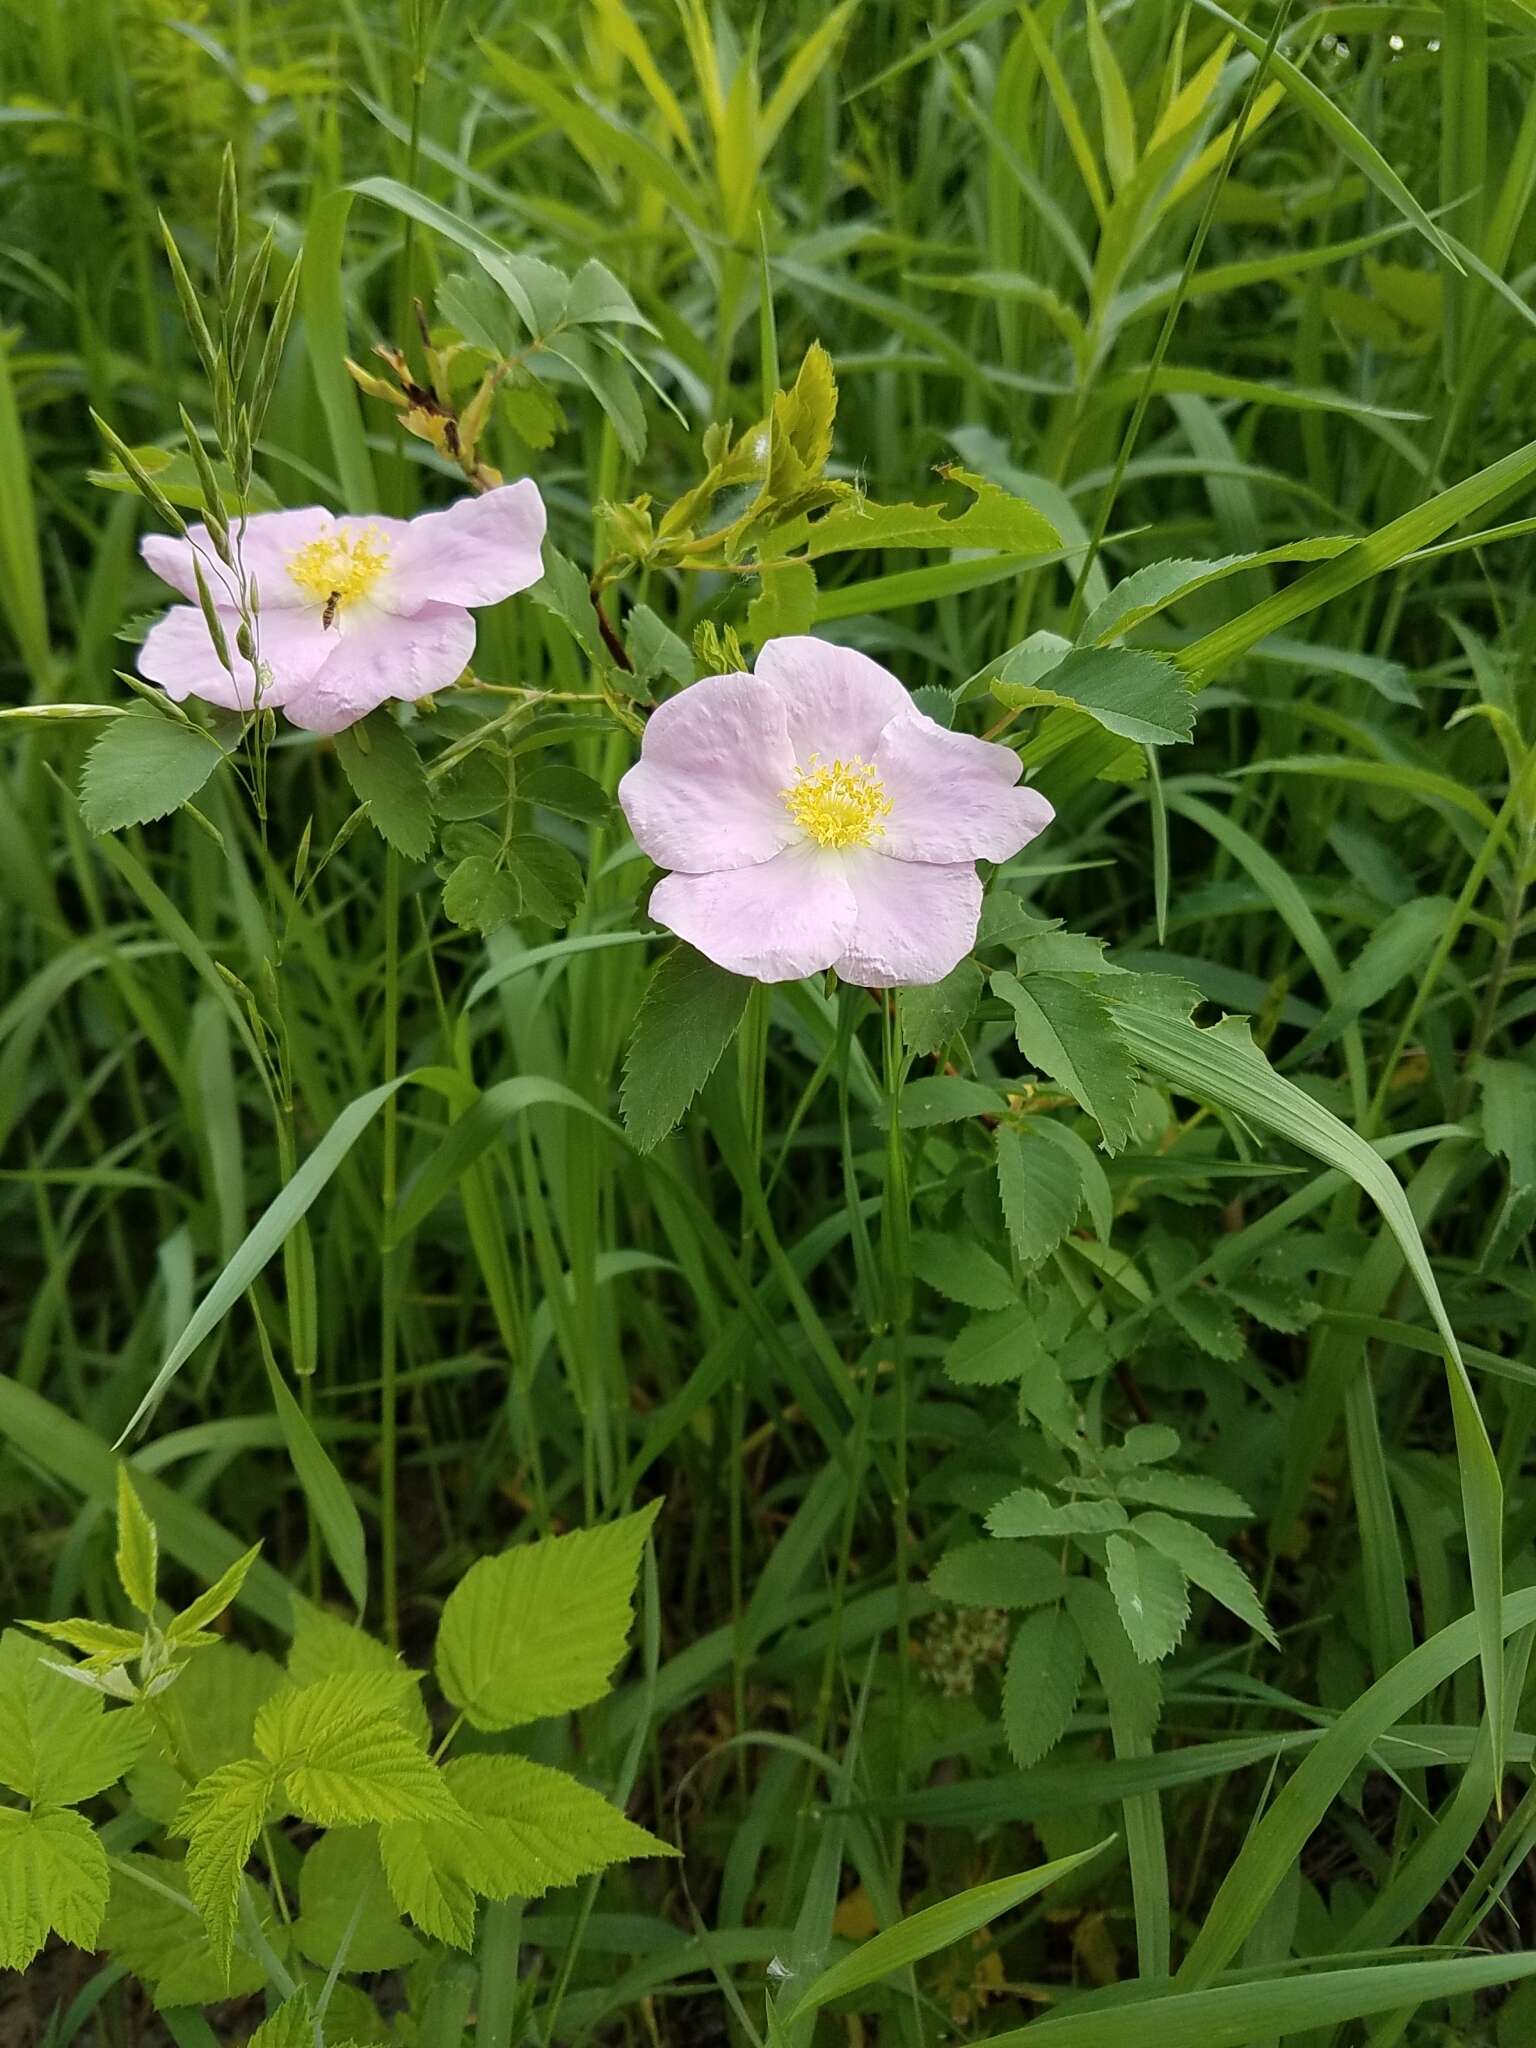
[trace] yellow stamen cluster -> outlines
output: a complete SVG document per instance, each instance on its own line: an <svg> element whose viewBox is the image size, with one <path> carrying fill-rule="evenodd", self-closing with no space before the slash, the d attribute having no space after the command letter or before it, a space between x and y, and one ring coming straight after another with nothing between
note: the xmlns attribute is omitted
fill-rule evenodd
<svg viewBox="0 0 1536 2048"><path fill-rule="evenodd" d="M318 537L290 554L287 567L293 581L318 603L330 607L366 597L390 559L388 544L379 528L371 525L345 532L331 532Z"/></svg>
<svg viewBox="0 0 1536 2048"><path fill-rule="evenodd" d="M856 756L819 766L819 756L813 755L809 767L800 771L792 785L779 792L790 815L819 845L837 850L866 846L884 834L883 819L893 808L882 779L870 764Z"/></svg>

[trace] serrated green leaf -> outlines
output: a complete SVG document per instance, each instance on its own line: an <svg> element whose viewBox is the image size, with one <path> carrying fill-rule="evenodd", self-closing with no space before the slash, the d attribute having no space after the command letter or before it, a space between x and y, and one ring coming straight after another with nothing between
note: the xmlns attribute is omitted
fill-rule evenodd
<svg viewBox="0 0 1536 2048"><path fill-rule="evenodd" d="M532 600L561 620L595 667L605 670L610 664L603 644L587 577L579 568L546 540L543 547L544 576L526 592Z"/></svg>
<svg viewBox="0 0 1536 2048"><path fill-rule="evenodd" d="M572 324L616 324L637 326L653 334L657 330L639 311L629 293L611 271L595 259L589 259L576 272L571 281L565 312L565 320Z"/></svg>
<svg viewBox="0 0 1536 2048"><path fill-rule="evenodd" d="M315 2020L307 1997L301 1992L288 1999L249 2035L245 2048L315 2048Z"/></svg>
<svg viewBox="0 0 1536 2048"><path fill-rule="evenodd" d="M1130 1429L1119 1445L1106 1448L1100 1455L1104 1469L1115 1472L1131 1472L1148 1465L1160 1463L1177 1455L1181 1447L1181 1440L1177 1431L1166 1425L1139 1424Z"/></svg>
<svg viewBox="0 0 1536 2048"><path fill-rule="evenodd" d="M547 387L531 381L519 383L509 377L500 388L499 409L517 435L534 451L547 450L568 424L565 412L554 393Z"/></svg>
<svg viewBox="0 0 1536 2048"><path fill-rule="evenodd" d="M438 817L449 823L472 820L503 809L515 789L515 772L512 759L504 747L494 741L483 744L438 775L429 775Z"/></svg>
<svg viewBox="0 0 1536 2048"><path fill-rule="evenodd" d="M1015 1256L1027 1269L1041 1265L1073 1227L1083 1198L1082 1178L1077 1162L1069 1151L1033 1133L1028 1125L999 1125L995 1135L995 1165L1002 1210Z"/></svg>
<svg viewBox="0 0 1536 2048"><path fill-rule="evenodd" d="M1054 706L1084 713L1111 734L1138 745L1159 746L1187 742L1194 732L1196 702L1180 671L1173 664L1143 650L1120 648L1077 648L1069 651L1037 680L1033 659L1016 674L1008 659L1000 663L989 684L994 698L1009 710Z"/></svg>
<svg viewBox="0 0 1536 2048"><path fill-rule="evenodd" d="M546 352L573 368L604 411L624 452L636 463L644 456L647 438L647 419L634 376L618 342L610 337L606 344L593 338L568 332L557 340L546 340Z"/></svg>
<svg viewBox="0 0 1536 2048"><path fill-rule="evenodd" d="M507 872L519 887L523 912L555 927L564 926L577 913L585 894L586 878L583 868L569 849L555 841L535 833L513 833L506 843Z"/></svg>
<svg viewBox="0 0 1536 2048"><path fill-rule="evenodd" d="M92 1796L116 1782L135 1760L146 1738L146 1723L136 1707L105 1712L102 1695L52 1669L43 1646L13 1630L0 1635L0 1782L37 1805L71 1805Z"/></svg>
<svg viewBox="0 0 1536 2048"><path fill-rule="evenodd" d="M522 913L523 897L518 881L498 866L495 860L483 854L471 854L460 860L446 877L443 896L443 912L454 925L486 935L504 927Z"/></svg>
<svg viewBox="0 0 1536 2048"><path fill-rule="evenodd" d="M937 983L902 990L899 1001L900 1019L904 1039L910 1050L922 1054L937 1054L963 1029L979 1003L984 985L982 970L974 960L967 958Z"/></svg>
<svg viewBox="0 0 1536 2048"><path fill-rule="evenodd" d="M613 1672L625 1654L632 1617L632 1598L645 1541L660 1505L659 1501L604 1527L539 1540L476 1562L446 1600L437 1638L436 1671L444 1694L477 1729L504 1729L591 1704L609 1691Z"/></svg>
<svg viewBox="0 0 1536 2048"><path fill-rule="evenodd" d="M440 314L471 345L492 356L502 358L511 357L520 338L512 323L505 294L498 291L488 275L454 272L437 285L436 298Z"/></svg>
<svg viewBox="0 0 1536 2048"><path fill-rule="evenodd" d="M949 1346L944 1357L944 1371L958 1385L998 1385L1036 1371L1044 1359L1037 1319L1026 1304L1016 1299L1008 1309L978 1317L969 1322Z"/></svg>
<svg viewBox="0 0 1536 2048"><path fill-rule="evenodd" d="M1006 1103L1000 1087L973 1080L964 1075L927 1075L907 1084L901 1091L899 1109L902 1129L927 1128L986 1115L999 1116ZM884 1102L875 1111L876 1126L887 1129L890 1115Z"/></svg>
<svg viewBox="0 0 1536 2048"><path fill-rule="evenodd" d="M81 1949L95 1948L108 1897L110 1876L106 1854L92 1827L80 1814L62 1808L34 1807L27 1811L0 1807L0 1969L26 1970L52 1931Z"/></svg>
<svg viewBox="0 0 1536 2048"><path fill-rule="evenodd" d="M649 606L638 604L630 611L625 630L625 645L634 669L634 687L644 689L661 675L685 688L697 680L698 669L687 643L668 627Z"/></svg>
<svg viewBox="0 0 1536 2048"><path fill-rule="evenodd" d="M1051 1503L1039 1489L1026 1487L1010 1493L994 1505L985 1519L993 1536L1022 1538L1104 1533L1124 1528L1128 1519L1123 1508L1113 1501L1081 1500L1058 1505Z"/></svg>
<svg viewBox="0 0 1536 2048"><path fill-rule="evenodd" d="M81 811L90 832L107 833L154 821L180 808L197 793L224 757L216 742L200 728L137 706L112 721L88 753L81 781Z"/></svg>
<svg viewBox="0 0 1536 2048"><path fill-rule="evenodd" d="M1114 1198L1100 1156L1077 1131L1055 1117L1038 1116L1030 1120L1030 1129L1034 1135L1066 1152L1075 1163L1089 1219L1099 1244L1107 1247L1111 1240L1114 1216Z"/></svg>
<svg viewBox="0 0 1536 2048"><path fill-rule="evenodd" d="M1512 1188L1536 1183L1536 1067L1518 1059L1483 1058L1478 1061L1474 1072L1481 1096L1484 1134L1489 1150L1507 1162Z"/></svg>
<svg viewBox="0 0 1536 2048"><path fill-rule="evenodd" d="M288 1675L296 1686L309 1686L325 1678L357 1675L367 1679L374 1703L397 1714L425 1745L430 1733L430 1719L420 1695L421 1673L408 1666L387 1645L355 1626L323 1610L308 1606L298 1615L287 1663Z"/></svg>
<svg viewBox="0 0 1536 2048"><path fill-rule="evenodd" d="M1141 1253L1158 1290L1159 1306L1190 1340L1209 1355L1231 1363L1243 1358L1245 1348L1242 1332L1232 1306L1218 1290L1201 1284L1185 1285L1198 1260L1193 1245L1159 1232L1152 1232Z"/></svg>
<svg viewBox="0 0 1536 2048"><path fill-rule="evenodd" d="M776 455L781 447L794 456L801 481L819 476L830 456L839 395L831 356L820 342L812 342L802 361L793 386L774 395L772 410L772 429Z"/></svg>
<svg viewBox="0 0 1536 2048"><path fill-rule="evenodd" d="M1138 1659L1144 1663L1158 1663L1175 1649L1189 1618L1189 1604L1184 1573L1169 1556L1127 1536L1112 1533L1107 1542L1107 1578L1119 1615Z"/></svg>
<svg viewBox="0 0 1536 2048"><path fill-rule="evenodd" d="M613 807L610 796L594 778L567 764L544 762L528 770L517 783L518 800L542 806L579 822L602 823L610 817Z"/></svg>
<svg viewBox="0 0 1536 2048"><path fill-rule="evenodd" d="M187 1837L186 1873L189 1891L203 1917L213 1955L221 1972L227 1974L231 1965L245 1865L268 1813L278 1775L269 1761L246 1758L218 1767L187 1793L172 1823L172 1833Z"/></svg>
<svg viewBox="0 0 1536 2048"><path fill-rule="evenodd" d="M333 1676L276 1696L258 1712L254 1734L257 1750L279 1773L290 1804L302 1817L325 1826L405 1819L431 1819L451 1814L454 1809L442 1777L400 1715L400 1687L388 1673Z"/></svg>
<svg viewBox="0 0 1536 2048"><path fill-rule="evenodd" d="M185 1643L208 1627L237 1597L247 1575L259 1556L261 1548L259 1542L238 1558L218 1580L195 1599L166 1626L167 1639L174 1643Z"/></svg>
<svg viewBox="0 0 1536 2048"><path fill-rule="evenodd" d="M1100 1126L1106 1148L1113 1152L1125 1147L1133 1128L1136 1062L1109 1003L1085 976L1035 975L1026 984L1007 972L992 975L992 990L1008 1002L1014 1013L1016 1039L1025 1059L1071 1093Z"/></svg>
<svg viewBox="0 0 1536 2048"><path fill-rule="evenodd" d="M375 1828L345 1827L330 1830L306 1854L299 1880L300 1913L294 1935L305 1958L326 1971L335 1966L350 1973L397 1969L422 1955L421 1943L404 1924L386 1879L381 1853L381 1831Z"/></svg>
<svg viewBox="0 0 1536 2048"><path fill-rule="evenodd" d="M1347 538L1325 537L1266 550L1235 554L1209 559L1173 559L1147 564L1121 580L1086 618L1077 638L1080 645L1088 647L1106 644L1180 599L1214 582L1252 568L1296 560L1329 559L1351 545Z"/></svg>
<svg viewBox="0 0 1536 2048"><path fill-rule="evenodd" d="M1091 935L1063 930L1055 930L1023 937L1015 945L1015 969L1021 979L1040 973L1108 975L1123 971L1111 966L1104 958L1105 941Z"/></svg>
<svg viewBox="0 0 1536 2048"><path fill-rule="evenodd" d="M429 1823L403 1822L388 1824L379 1830L379 1844L387 1885L397 1907L425 1933L465 1952L473 1948L478 1894L485 1888L472 1882L468 1871L484 1877L494 1858L481 1822L466 1813L450 1819Z"/></svg>
<svg viewBox="0 0 1536 2048"><path fill-rule="evenodd" d="M85 1668L100 1668L132 1659L140 1654L144 1646L143 1633L96 1622L82 1616L56 1621L28 1621L28 1628L80 1651L85 1660Z"/></svg>
<svg viewBox="0 0 1536 2048"><path fill-rule="evenodd" d="M444 1773L462 1808L454 1819L425 1824L401 1823L382 1829L380 1839L385 1869L396 1903L424 1928L454 1946L466 1949L473 1944L476 1896L536 1898L548 1889L637 1856L675 1853L593 1791L567 1775L516 1756L477 1756L450 1761Z"/></svg>
<svg viewBox="0 0 1536 2048"><path fill-rule="evenodd" d="M973 502L952 515L943 504L879 504L862 496L836 506L801 529L782 530L777 539L784 546L794 545L803 529L806 558L878 548L981 548L1021 554L1050 553L1062 545L1055 528L1034 506L972 472L953 465L940 473L973 495Z"/></svg>
<svg viewBox="0 0 1536 2048"><path fill-rule="evenodd" d="M1056 1606L1029 1615L1016 1632L1004 1674L1002 1710L1004 1732L1012 1758L1022 1769L1038 1762L1054 1748L1069 1727L1080 1694L1086 1654L1079 1629L1064 1608Z"/></svg>
<svg viewBox="0 0 1536 2048"><path fill-rule="evenodd" d="M663 956L653 972L640 1005L626 1054L621 1106L626 1130L639 1151L651 1151L678 1123L719 1062L739 1026L752 985L747 979L727 972L681 944Z"/></svg>
<svg viewBox="0 0 1536 2048"><path fill-rule="evenodd" d="M759 590L749 606L746 619L746 636L757 647L778 636L806 634L816 621L817 587L815 572L809 561L790 560L765 564L759 572Z"/></svg>
<svg viewBox="0 0 1536 2048"><path fill-rule="evenodd" d="M389 845L409 860L424 860L432 845L434 828L430 785L413 741L386 705L335 736L336 756L358 801L366 806L369 820Z"/></svg>
<svg viewBox="0 0 1536 2048"><path fill-rule="evenodd" d="M633 1821L596 1791L563 1772L509 1755L467 1755L450 1763L445 1774L463 1810L478 1818L493 1844L499 1867L494 1895L538 1898L549 1888L563 1886L619 1862L641 1857L674 1857L678 1852Z"/></svg>
<svg viewBox="0 0 1536 2048"><path fill-rule="evenodd" d="M1494 1271L1512 1256L1536 1222L1536 1068L1518 1060L1485 1058L1478 1060L1475 1072L1481 1095L1483 1131L1489 1150L1507 1161L1509 1175L1508 1188L1500 1213L1484 1246L1481 1263L1484 1271Z"/></svg>
<svg viewBox="0 0 1536 2048"><path fill-rule="evenodd" d="M1206 1476L1177 1473L1144 1472L1116 1481L1116 1491L1123 1499L1175 1510L1180 1513L1251 1519L1253 1510L1243 1498L1224 1484Z"/></svg>
<svg viewBox="0 0 1536 2048"><path fill-rule="evenodd" d="M502 252L496 267L490 271L524 322L532 339L541 339L567 319L571 283L565 273L541 258L523 252L509 253Z"/></svg>
<svg viewBox="0 0 1536 2048"><path fill-rule="evenodd" d="M158 1568L158 1541L154 1525L141 1504L124 1463L117 1467L116 1511L117 1523L116 1567L120 1583L131 1604L146 1617L152 1616L155 1608Z"/></svg>
<svg viewBox="0 0 1536 2048"><path fill-rule="evenodd" d="M929 1231L915 1232L911 1245L911 1265L917 1276L946 1298L979 1310L1003 1311L1017 1303L1019 1291L1009 1273L978 1243L960 1235Z"/></svg>
<svg viewBox="0 0 1536 2048"><path fill-rule="evenodd" d="M207 2004L259 1991L265 1980L261 1965L241 1947L236 1949L228 1973L222 1972L211 1951L200 1914L188 1894L184 1864L145 1854L115 1858L106 1916L99 1934L102 1944L151 1990L158 2010Z"/></svg>
<svg viewBox="0 0 1536 2048"><path fill-rule="evenodd" d="M1037 1543L993 1539L962 1544L944 1554L929 1577L929 1590L937 1597L967 1608L1026 1609L1059 1599L1063 1575L1059 1560Z"/></svg>
<svg viewBox="0 0 1536 2048"><path fill-rule="evenodd" d="M1278 1640L1246 1574L1231 1555L1198 1527L1155 1511L1135 1516L1130 1531L1172 1561L1192 1581L1278 1648Z"/></svg>

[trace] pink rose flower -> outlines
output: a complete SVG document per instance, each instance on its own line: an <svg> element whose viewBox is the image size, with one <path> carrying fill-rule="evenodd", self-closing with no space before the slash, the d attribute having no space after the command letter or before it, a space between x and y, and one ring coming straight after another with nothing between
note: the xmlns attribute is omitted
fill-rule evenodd
<svg viewBox="0 0 1536 2048"><path fill-rule="evenodd" d="M766 643L752 673L708 677L660 705L647 723L640 760L622 779L618 797L640 848L670 872L655 888L648 907L655 920L729 972L768 982L794 980L832 967L847 982L870 987L931 984L951 971L974 946L983 895L975 861L1011 858L1053 819L1053 807L1035 790L1018 787L1021 763L1008 748L944 728L917 710L897 678L859 652L804 635Z"/></svg>
<svg viewBox="0 0 1536 2048"><path fill-rule="evenodd" d="M281 708L292 724L329 734L350 726L387 700L414 700L456 682L471 659L477 631L469 608L496 603L541 579L545 512L537 486L527 478L416 518L338 517L319 507L255 515L237 533L242 564L258 590L257 647L263 707ZM197 524L182 538L148 535L141 550L152 570L193 602L173 609L148 633L140 653L140 671L179 702L191 695L226 709L252 710L257 678L235 647L239 616L236 581L214 553L205 525ZM233 676L221 665L197 599L195 548L235 666Z"/></svg>

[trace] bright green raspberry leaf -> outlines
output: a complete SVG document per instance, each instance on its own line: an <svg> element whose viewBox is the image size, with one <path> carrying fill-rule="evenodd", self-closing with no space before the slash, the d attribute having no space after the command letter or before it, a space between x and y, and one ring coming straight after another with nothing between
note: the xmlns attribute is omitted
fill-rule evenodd
<svg viewBox="0 0 1536 2048"><path fill-rule="evenodd" d="M503 1729L587 1705L604 1696L625 1650L632 1619L632 1598L644 1543L660 1504L656 1502L607 1526L532 1542L474 1564L446 1601L437 1639L436 1668L444 1694L477 1729Z"/></svg>
<svg viewBox="0 0 1536 2048"><path fill-rule="evenodd" d="M287 1662L288 1677L298 1686L307 1686L325 1678L350 1674L363 1674L372 1683L383 1683L377 1703L390 1706L425 1745L429 1734L429 1717L420 1696L421 1674L404 1664L396 1653L365 1631L319 1608L306 1608L298 1618Z"/></svg>
<svg viewBox="0 0 1536 2048"><path fill-rule="evenodd" d="M599 1793L567 1774L513 1755L469 1755L451 1762L445 1774L463 1809L478 1818L491 1841L495 1863L482 1876L482 1887L493 1896L539 1897L546 1889L566 1885L615 1863L645 1856L674 1856L678 1852L627 1817ZM483 1880L494 1872L494 1887Z"/></svg>
<svg viewBox="0 0 1536 2048"><path fill-rule="evenodd" d="M146 1617L153 1616L156 1597L158 1570L158 1539L154 1525L142 1506L125 1464L119 1464L117 1470L117 1539L116 1566L120 1583L130 1602Z"/></svg>
<svg viewBox="0 0 1536 2048"><path fill-rule="evenodd" d="M43 1646L12 1630L0 1637L0 1782L35 1804L70 1805L95 1795L120 1778L137 1757L146 1737L146 1724L137 1708L106 1710L101 1694L54 1669Z"/></svg>
<svg viewBox="0 0 1536 2048"><path fill-rule="evenodd" d="M247 1758L219 1766L186 1795L172 1823L172 1832L188 1839L186 1872L189 1890L203 1916L213 1954L222 1972L229 1972L245 1866L272 1802L277 1774L269 1761Z"/></svg>
<svg viewBox="0 0 1536 2048"><path fill-rule="evenodd" d="M33 1960L52 1931L81 1949L95 1948L109 1893L109 1869L105 1853L91 1825L80 1814L62 1808L35 1806L26 1811L0 1806L0 1969L25 1970Z"/></svg>
<svg viewBox="0 0 1536 2048"><path fill-rule="evenodd" d="M278 1773L289 1803L303 1818L324 1825L442 1817L456 1810L440 1774L401 1715L401 1685L389 1674L358 1674L327 1677L312 1685L278 1694L259 1711L255 1727L256 1748Z"/></svg>

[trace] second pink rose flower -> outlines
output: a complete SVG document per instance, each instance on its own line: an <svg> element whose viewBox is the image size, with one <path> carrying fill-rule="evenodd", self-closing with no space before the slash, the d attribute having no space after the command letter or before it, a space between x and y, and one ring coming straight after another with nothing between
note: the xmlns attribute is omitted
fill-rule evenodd
<svg viewBox="0 0 1536 2048"><path fill-rule="evenodd" d="M760 650L753 673L708 677L659 706L647 723L640 761L622 778L618 797L639 846L668 873L650 896L650 915L722 968L765 982L793 980L833 967L844 981L871 987L931 984L947 975L974 946L983 895L976 860L1007 861L1049 824L1055 813L1042 795L1020 785L1021 763L1008 748L944 728L918 710L898 678L859 652L804 635L771 640Z"/></svg>

